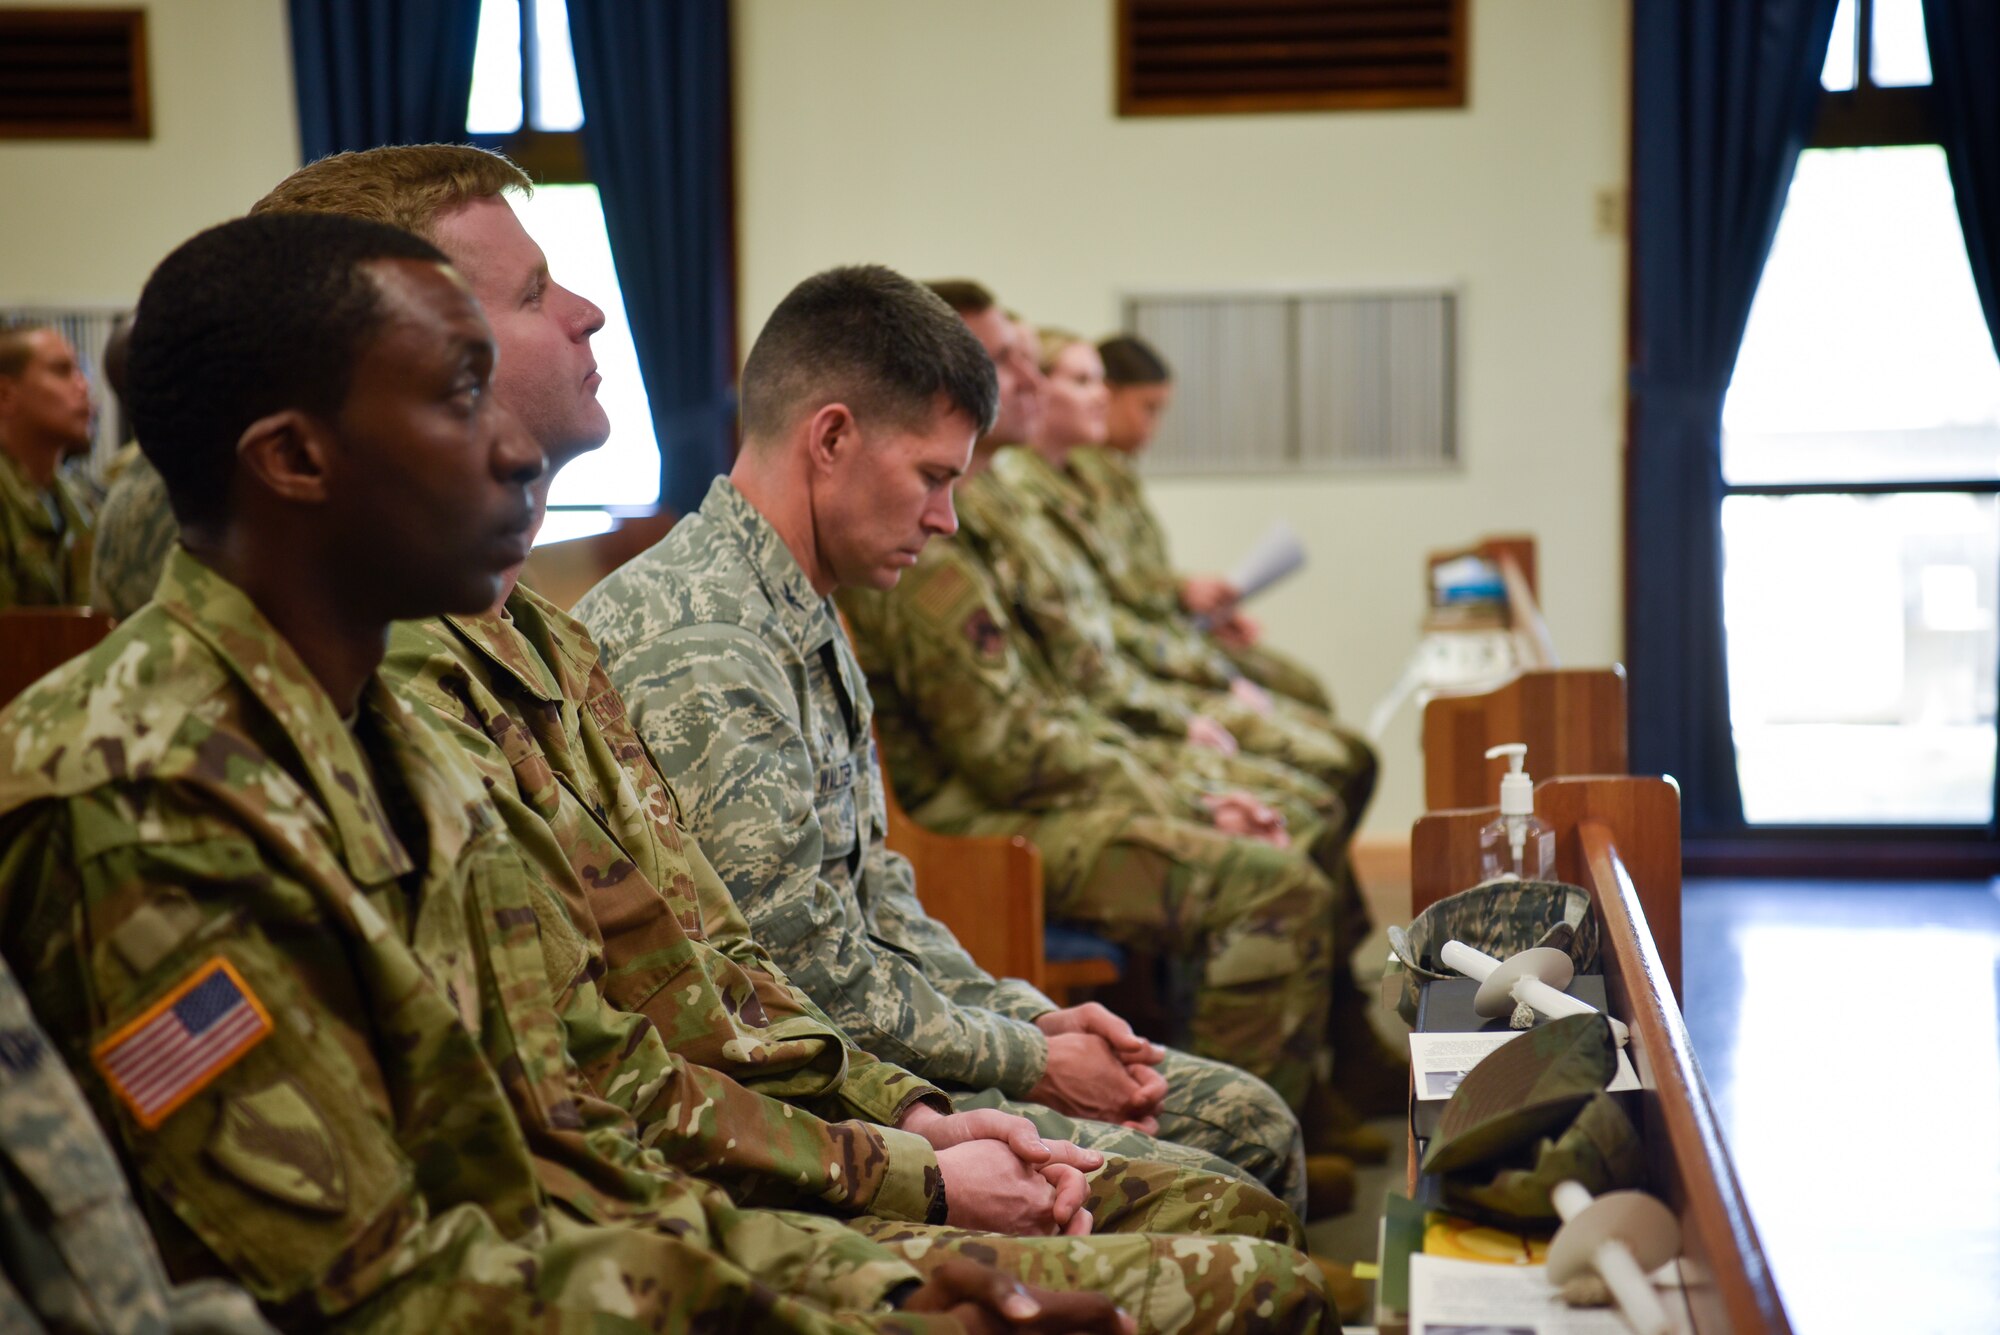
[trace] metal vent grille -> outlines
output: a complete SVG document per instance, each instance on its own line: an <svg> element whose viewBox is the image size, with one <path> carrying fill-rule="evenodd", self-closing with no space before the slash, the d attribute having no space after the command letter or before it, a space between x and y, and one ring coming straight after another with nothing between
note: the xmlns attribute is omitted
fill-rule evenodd
<svg viewBox="0 0 2000 1335"><path fill-rule="evenodd" d="M1464 0L1119 0L1119 112L1124 115L1453 106L1464 106L1468 27Z"/></svg>
<svg viewBox="0 0 2000 1335"><path fill-rule="evenodd" d="M91 137L144 138L151 136L144 10L0 8L0 138L31 139Z"/></svg>
<svg viewBox="0 0 2000 1335"><path fill-rule="evenodd" d="M1145 459L1149 473L1260 473L1349 469L1436 469L1456 465L1455 358L1456 294L1437 292L1138 296L1127 300L1125 327L1157 348L1174 370L1176 399Z"/></svg>

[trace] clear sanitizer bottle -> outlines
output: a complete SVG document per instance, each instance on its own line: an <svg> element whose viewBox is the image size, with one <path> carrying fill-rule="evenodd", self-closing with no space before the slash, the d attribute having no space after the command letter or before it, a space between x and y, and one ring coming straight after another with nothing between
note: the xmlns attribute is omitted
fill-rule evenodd
<svg viewBox="0 0 2000 1335"><path fill-rule="evenodd" d="M1500 816L1480 830L1481 881L1506 880L1548 881L1555 877L1555 838L1553 829L1535 816L1533 781L1524 770L1526 746L1520 742L1495 746L1486 752L1487 759L1506 757L1511 767L1500 784Z"/></svg>

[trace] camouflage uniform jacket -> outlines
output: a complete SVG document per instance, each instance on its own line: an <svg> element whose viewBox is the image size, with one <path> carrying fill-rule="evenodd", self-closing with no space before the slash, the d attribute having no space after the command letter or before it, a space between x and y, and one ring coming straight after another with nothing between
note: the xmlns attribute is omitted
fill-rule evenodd
<svg viewBox="0 0 2000 1335"><path fill-rule="evenodd" d="M71 479L59 472L50 488L36 488L11 456L0 449L0 607L77 605L85 600L89 587L93 513L90 504Z"/></svg>
<svg viewBox="0 0 2000 1335"><path fill-rule="evenodd" d="M985 552L1001 593L1016 622L1040 645L1053 670L1095 709L1143 734L1183 738L1194 711L1171 687L1153 677L1119 649L1111 615L1114 604L1090 560L1044 506L1038 487L1055 474L1048 464L1027 447L1009 446L998 449L989 468L959 486L961 526Z"/></svg>
<svg viewBox="0 0 2000 1335"><path fill-rule="evenodd" d="M150 599L162 569L178 538L178 527L171 510L163 479L142 453L128 460L112 481L96 521L89 592L91 605L122 619L134 613Z"/></svg>
<svg viewBox="0 0 2000 1335"><path fill-rule="evenodd" d="M677 826L675 800L635 735L583 626L528 589L516 588L503 613L397 625L381 675L395 689L429 708L425 716L473 761L534 876L549 982L569 1031L571 1052L596 1090L637 1117L649 1144L689 1170L731 1186L739 1200L837 1208L897 1219L944 1222L935 1153L923 1138L890 1129L911 1104L924 1099L949 1112L943 1092L846 1045L843 1034L776 971L708 862ZM597 994L625 1015L607 1028ZM815 1113L890 1125L826 1124Z"/></svg>
<svg viewBox="0 0 2000 1335"><path fill-rule="evenodd" d="M125 1147L173 1271L230 1272L289 1324L397 1331L596 1331L613 1314L814 1331L844 1328L789 1293L850 1313L845 1328L878 1326L891 1292L919 1278L904 1260L829 1220L741 1209L721 1191L677 1172L640 1144L631 1120L580 1081L547 987L528 874L473 771L377 677L350 729L300 660L240 590L181 551L174 553L153 604L88 653L27 691L0 720L0 934L41 1018Z"/></svg>
<svg viewBox="0 0 2000 1335"><path fill-rule="evenodd" d="M996 979L977 966L946 928L924 914L907 860L887 850L880 772L872 741L872 700L829 597L818 595L774 529L725 478L717 480L697 513L584 597L575 610L601 644L613 681L634 713L639 732L686 799L688 823L764 944L792 978L862 1046L931 1080L1024 1093L1038 1083L1046 1065L1046 1040L1030 1021L1055 1005L1020 979Z"/></svg>
<svg viewBox="0 0 2000 1335"><path fill-rule="evenodd" d="M1068 540L1065 555L1080 556L1090 565L1093 584L1104 604L1104 616L1118 651L1152 677L1186 682L1211 691L1225 691L1240 674L1231 661L1183 616L1148 618L1135 615L1116 593L1118 582L1104 572L1126 565L1122 547L1098 528L1090 495L1070 473L1051 466L1035 455L1031 463L1011 463L1008 481L1024 491Z"/></svg>
<svg viewBox="0 0 2000 1335"><path fill-rule="evenodd" d="M1185 661L1168 656L1173 642L1158 640L1153 627L1164 624L1193 628L1180 603L1179 578L1171 567L1163 528L1147 500L1131 457L1108 447L1082 446L1071 451L1066 472L1085 498L1084 516L1100 538L1089 549L1115 601L1113 624L1119 643L1157 674L1190 681L1213 681L1213 666L1206 653L1219 650L1236 670L1263 686L1332 716L1334 706L1322 682L1299 662L1264 644L1234 645L1200 635ZM1149 649L1164 656L1147 660Z"/></svg>
<svg viewBox="0 0 2000 1335"><path fill-rule="evenodd" d="M275 1335L242 1291L208 1280L177 1288L169 1284L155 1244L132 1200L123 1172L77 1084L50 1045L11 971L0 960L0 1330L25 1333L51 1329L83 1335L166 1335L177 1330L210 1335Z"/></svg>
<svg viewBox="0 0 2000 1335"><path fill-rule="evenodd" d="M1167 560L1163 535L1147 504L1129 458L1107 447L1083 446L1071 451L1065 471L1048 470L1046 504L1094 564L1114 602L1111 615L1117 643L1151 673L1217 690L1227 689L1240 672L1226 652L1198 629L1179 606L1178 583Z"/></svg>
<svg viewBox="0 0 2000 1335"><path fill-rule="evenodd" d="M877 704L876 723L900 797L919 824L958 829L970 818L993 812L1031 814L1088 809L1106 812L1102 830L1076 856L1087 867L1129 814L1185 818L1195 814L1191 802L1136 751L1137 738L1061 689L1035 646L1015 631L978 550L962 536L928 542L915 566L890 591L846 590L839 596Z"/></svg>

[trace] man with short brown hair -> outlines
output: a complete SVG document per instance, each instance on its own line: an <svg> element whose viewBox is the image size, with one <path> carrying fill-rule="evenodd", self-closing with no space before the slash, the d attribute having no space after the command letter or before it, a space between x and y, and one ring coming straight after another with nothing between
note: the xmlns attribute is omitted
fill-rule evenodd
<svg viewBox="0 0 2000 1335"><path fill-rule="evenodd" d="M78 604L85 600L89 587L92 511L89 501L59 471L64 458L89 449L92 412L90 390L74 348L59 330L47 324L30 323L0 328L0 607Z"/></svg>

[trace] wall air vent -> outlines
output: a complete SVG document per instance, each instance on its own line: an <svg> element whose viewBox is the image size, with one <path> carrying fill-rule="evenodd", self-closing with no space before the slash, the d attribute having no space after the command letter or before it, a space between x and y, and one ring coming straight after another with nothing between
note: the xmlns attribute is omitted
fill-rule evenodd
<svg viewBox="0 0 2000 1335"><path fill-rule="evenodd" d="M1124 116L1465 106L1469 30L1466 0L1117 0L1118 112Z"/></svg>
<svg viewBox="0 0 2000 1335"><path fill-rule="evenodd" d="M149 138L151 133L144 10L132 9L0 8L0 139Z"/></svg>

